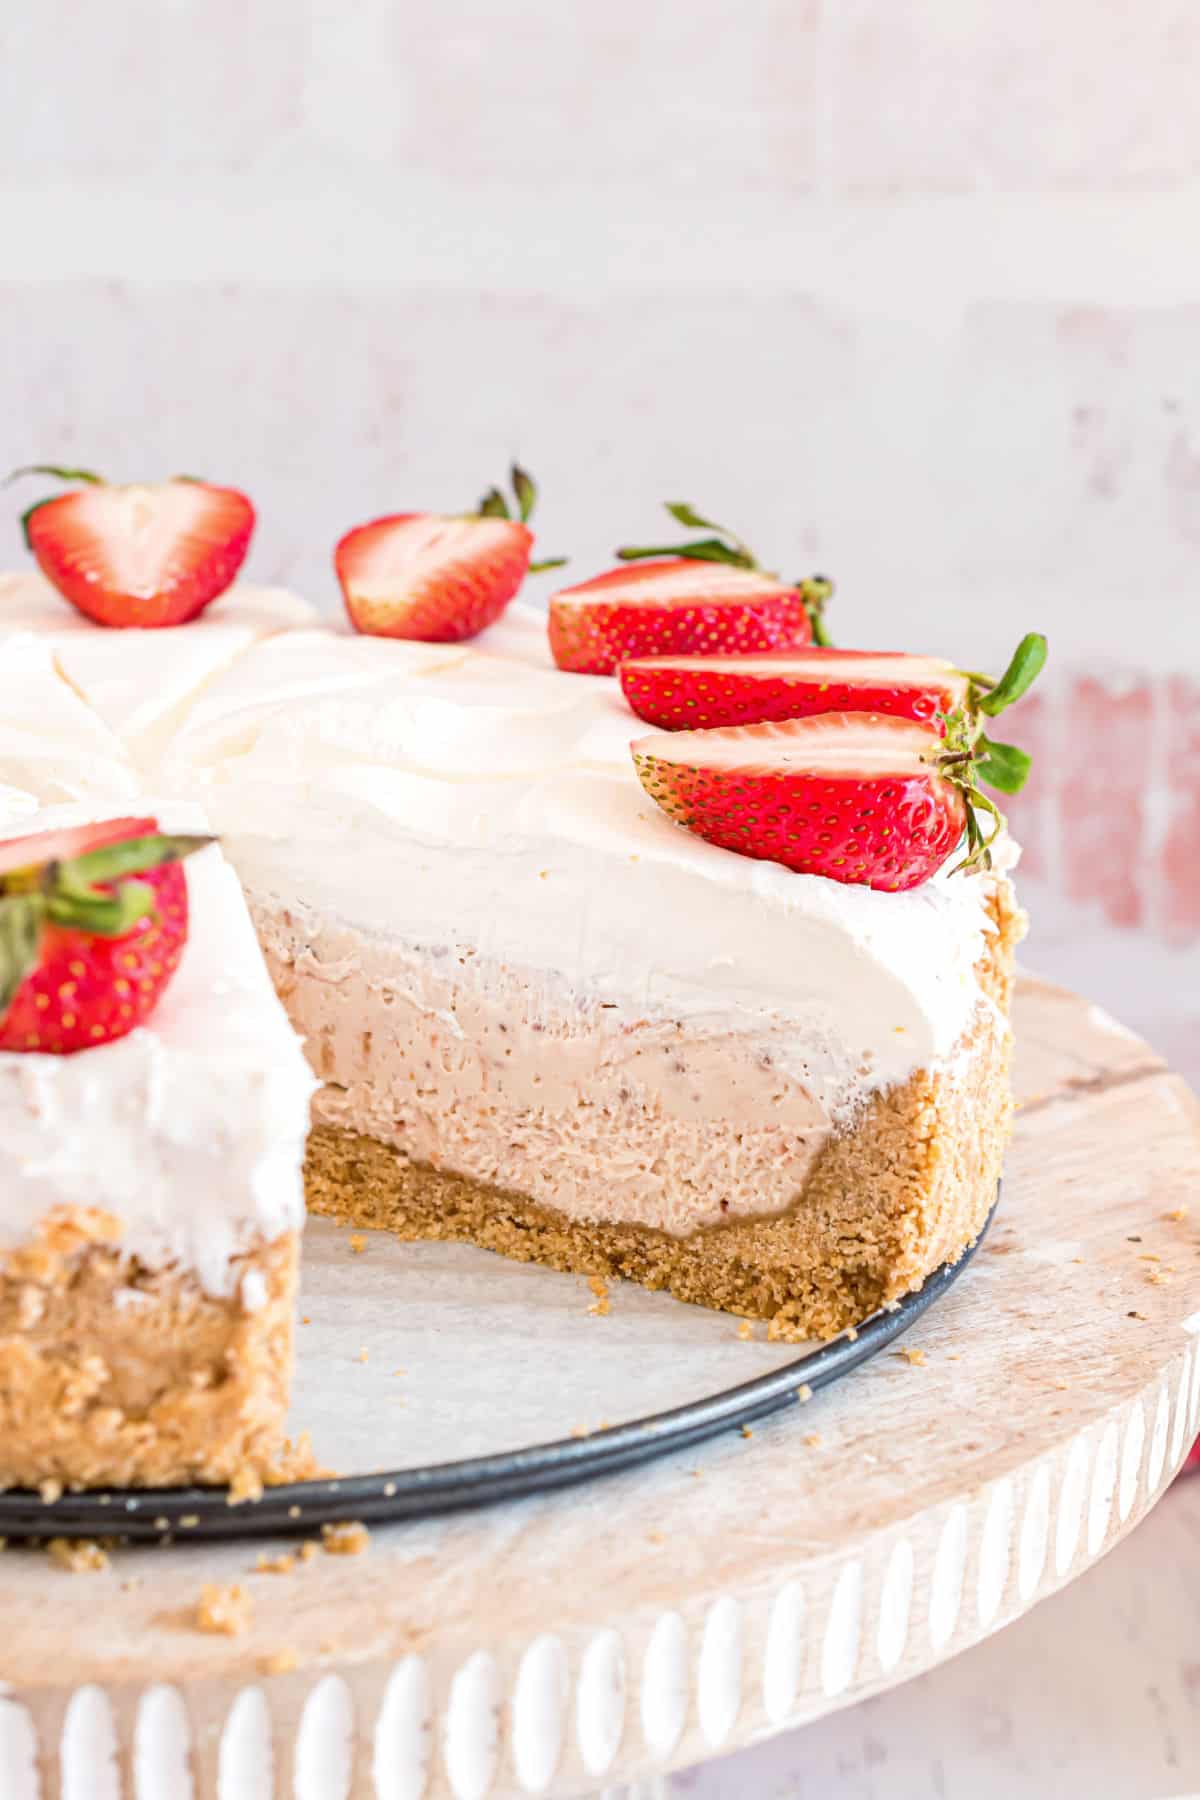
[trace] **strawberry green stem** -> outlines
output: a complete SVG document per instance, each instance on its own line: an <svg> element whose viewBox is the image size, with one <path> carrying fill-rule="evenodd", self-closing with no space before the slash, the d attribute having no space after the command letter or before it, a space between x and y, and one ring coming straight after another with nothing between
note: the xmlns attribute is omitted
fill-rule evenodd
<svg viewBox="0 0 1200 1800"><path fill-rule="evenodd" d="M536 507L538 496L537 485L527 471L514 461L511 467L509 477L516 509L516 517L522 525L528 523ZM466 517L513 519L514 515L509 499L500 487L494 485L486 490L475 512ZM529 563L529 573L537 573L565 566L569 559L565 557L552 557Z"/></svg>
<svg viewBox="0 0 1200 1800"><path fill-rule="evenodd" d="M1025 784L1033 762L1029 754L1017 746L992 740L983 730L984 718L995 716L1024 696L1045 665L1048 641L1041 633L1024 635L999 682L975 673L967 674L968 690L965 703L944 719L944 746L932 760L939 773L961 789L966 812L966 855L953 871L992 868L991 846L1006 824L1005 816L979 786L981 781L1003 793L1018 793Z"/></svg>
<svg viewBox="0 0 1200 1800"><path fill-rule="evenodd" d="M87 484L106 485L105 478L91 471L49 464L23 465L15 469L6 477L3 485L9 485L18 479L29 474L47 475L65 482L81 482Z"/></svg>

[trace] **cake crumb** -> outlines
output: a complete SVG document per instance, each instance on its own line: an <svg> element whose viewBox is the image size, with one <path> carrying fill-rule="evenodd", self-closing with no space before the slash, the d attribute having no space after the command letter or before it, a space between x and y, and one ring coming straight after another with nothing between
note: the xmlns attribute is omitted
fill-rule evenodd
<svg viewBox="0 0 1200 1800"><path fill-rule="evenodd" d="M571 1435L574 1438L579 1439L586 1438L589 1434L588 1427L581 1425L572 1426Z"/></svg>
<svg viewBox="0 0 1200 1800"><path fill-rule="evenodd" d="M227 1505L231 1507L250 1501L256 1501L262 1498L264 1487L260 1471L247 1463L236 1470L229 1484L226 1499Z"/></svg>
<svg viewBox="0 0 1200 1800"><path fill-rule="evenodd" d="M367 1238L365 1234L360 1232L350 1234L349 1242L352 1253L357 1255L362 1254L366 1247L367 1243Z"/></svg>
<svg viewBox="0 0 1200 1800"><path fill-rule="evenodd" d="M328 1555L359 1555L369 1547L370 1535L366 1525L356 1521L347 1521L322 1525L323 1547Z"/></svg>
<svg viewBox="0 0 1200 1800"><path fill-rule="evenodd" d="M60 1499L64 1490L62 1482L56 1479L47 1479L39 1484L39 1495L44 1504L53 1504Z"/></svg>
<svg viewBox="0 0 1200 1800"><path fill-rule="evenodd" d="M403 1377L407 1372L405 1368L401 1367L392 1371L393 1377Z"/></svg>
<svg viewBox="0 0 1200 1800"><path fill-rule="evenodd" d="M806 1403L812 1399L813 1395L813 1389L807 1384L801 1384L796 1390L796 1397L799 1402Z"/></svg>
<svg viewBox="0 0 1200 1800"><path fill-rule="evenodd" d="M302 1325L307 1325L311 1324L311 1316L303 1316L301 1320Z"/></svg>
<svg viewBox="0 0 1200 1800"><path fill-rule="evenodd" d="M913 1366L926 1366L927 1359L924 1350L918 1347L904 1347L896 1354L909 1362Z"/></svg>
<svg viewBox="0 0 1200 1800"><path fill-rule="evenodd" d="M754 1337L754 1330L752 1322L744 1318L739 1324L737 1330L737 1335L740 1341L751 1341Z"/></svg>
<svg viewBox="0 0 1200 1800"><path fill-rule="evenodd" d="M197 1527L200 1522L199 1515L195 1514L182 1515L179 1521L180 1527L184 1529L191 1529Z"/></svg>
<svg viewBox="0 0 1200 1800"><path fill-rule="evenodd" d="M1167 1212L1164 1216L1167 1221L1176 1223L1185 1221L1189 1214L1189 1208L1185 1203Z"/></svg>
<svg viewBox="0 0 1200 1800"><path fill-rule="evenodd" d="M331 1478L336 1472L320 1462L314 1452L309 1431L302 1431L293 1439L287 1438L271 1464L263 1473L263 1480L267 1486L287 1485L302 1481Z"/></svg>
<svg viewBox="0 0 1200 1800"><path fill-rule="evenodd" d="M252 1606L248 1593L238 1584L225 1585L209 1583L203 1586L196 1610L196 1624L198 1629L206 1633L233 1636L240 1635L248 1630L252 1620Z"/></svg>
<svg viewBox="0 0 1200 1800"><path fill-rule="evenodd" d="M1135 1310L1131 1310L1127 1313L1127 1317L1135 1320L1144 1321L1147 1315Z"/></svg>
<svg viewBox="0 0 1200 1800"><path fill-rule="evenodd" d="M368 1363L369 1358L369 1352L367 1346L362 1346L358 1354L358 1361L362 1364Z"/></svg>
<svg viewBox="0 0 1200 1800"><path fill-rule="evenodd" d="M607 1316L610 1311L609 1291L607 1285L601 1277L593 1275L588 1278L588 1285L590 1290L595 1297L594 1303L588 1307L589 1314L596 1316Z"/></svg>
<svg viewBox="0 0 1200 1800"><path fill-rule="evenodd" d="M289 1553L282 1553L274 1557L270 1557L264 1552L260 1552L255 1565L255 1573L290 1574L295 1570L295 1556Z"/></svg>
<svg viewBox="0 0 1200 1800"><path fill-rule="evenodd" d="M1170 1274L1161 1269L1154 1269L1147 1272L1147 1281L1153 1285L1168 1285L1171 1280Z"/></svg>
<svg viewBox="0 0 1200 1800"><path fill-rule="evenodd" d="M752 1438L753 1434L752 1428L748 1425L743 1425L741 1428L741 1434L743 1438L748 1439Z"/></svg>
<svg viewBox="0 0 1200 1800"><path fill-rule="evenodd" d="M666 1540L665 1533L660 1530L651 1530L646 1533L646 1541L651 1544L656 1545L660 1545L664 1544Z"/></svg>
<svg viewBox="0 0 1200 1800"><path fill-rule="evenodd" d="M858 1340L858 1329L852 1326L847 1328L845 1335L846 1341L853 1343Z"/></svg>
<svg viewBox="0 0 1200 1800"><path fill-rule="evenodd" d="M298 1552L299 1561L303 1565L307 1565L314 1561L320 1554L320 1546L314 1541L310 1540L303 1543Z"/></svg>
<svg viewBox="0 0 1200 1800"><path fill-rule="evenodd" d="M802 1441L804 1445L811 1448L815 1448L820 1446L822 1442L821 1434L817 1432L811 1432L804 1435Z"/></svg>
<svg viewBox="0 0 1200 1800"><path fill-rule="evenodd" d="M1055 1388L1060 1391L1068 1391L1070 1384L1067 1379L1060 1377L1055 1382Z"/></svg>
<svg viewBox="0 0 1200 1800"><path fill-rule="evenodd" d="M261 1658L258 1666L261 1673L266 1676L279 1675L292 1671L298 1666L299 1659L295 1649L287 1647Z"/></svg>
<svg viewBox="0 0 1200 1800"><path fill-rule="evenodd" d="M109 1567L109 1558L96 1542L88 1539L70 1539L63 1537L57 1537L50 1540L46 1547L49 1558L60 1568L70 1573L99 1572Z"/></svg>

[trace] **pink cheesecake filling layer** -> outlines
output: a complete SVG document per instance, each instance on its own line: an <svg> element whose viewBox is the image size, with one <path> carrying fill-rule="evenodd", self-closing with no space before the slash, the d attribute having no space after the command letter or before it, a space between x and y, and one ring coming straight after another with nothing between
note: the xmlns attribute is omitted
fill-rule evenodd
<svg viewBox="0 0 1200 1800"><path fill-rule="evenodd" d="M785 1027L763 1028L750 1037L714 1027L711 1035L668 1018L638 1017L596 1002L568 1010L547 993L545 981L448 949L419 952L380 946L345 928L300 926L291 914L252 907L269 968L315 1071L327 1084L314 1101L316 1119L394 1144L413 1160L530 1197L578 1221L641 1223L679 1236L728 1219L783 1213L793 1202L832 1127L806 1088L782 1067Z"/></svg>

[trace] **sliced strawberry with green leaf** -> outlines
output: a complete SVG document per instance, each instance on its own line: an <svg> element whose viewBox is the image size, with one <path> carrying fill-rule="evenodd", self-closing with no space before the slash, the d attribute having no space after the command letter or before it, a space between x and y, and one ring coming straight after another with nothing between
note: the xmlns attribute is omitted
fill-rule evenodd
<svg viewBox="0 0 1200 1800"><path fill-rule="evenodd" d="M714 535L671 546L624 546L616 552L622 562L642 564L636 569L617 569L554 595L550 604L549 639L558 667L575 673L612 674L626 658L668 654L755 654L826 641L822 615L833 585L821 576L792 584L763 569L743 541L683 503L668 503L667 509L680 523L709 531Z"/></svg>
<svg viewBox="0 0 1200 1800"><path fill-rule="evenodd" d="M636 740L630 748L645 791L679 824L710 843L749 857L777 862L794 871L888 891L906 890L927 881L963 840L968 810L961 786L938 771L944 741L935 725L878 714L831 712L796 719L720 729L655 734Z"/></svg>
<svg viewBox="0 0 1200 1800"><path fill-rule="evenodd" d="M1032 633L1022 639L1002 679L961 671L942 659L888 653L819 649L760 656L691 656L632 659L621 664L619 674L625 696L638 716L664 730L696 730L812 716L827 712L868 711L932 723L944 734L951 768L971 764L970 786L979 780L1006 793L1018 792L1028 776L1031 758L1018 747L991 739L983 724L1020 699L1043 668L1048 649L1043 635Z"/></svg>
<svg viewBox="0 0 1200 1800"><path fill-rule="evenodd" d="M15 471L11 479L35 472L82 485L63 495L36 503L22 517L25 540L47 578L80 612L104 626L153 628L183 624L196 616L232 584L246 556L255 523L254 507L243 492L184 477L147 485L112 485L91 472L49 465L35 465Z"/></svg>
<svg viewBox="0 0 1200 1800"><path fill-rule="evenodd" d="M618 569L553 595L549 610L549 642L558 668L581 674L612 675L627 658L677 652L711 651L737 656L810 643L811 627L804 599L794 588L754 571L675 558Z"/></svg>
<svg viewBox="0 0 1200 1800"><path fill-rule="evenodd" d="M943 659L888 652L810 648L754 656L706 655L663 656L625 660L618 671L623 691L633 711L648 723L665 730L703 729L800 717L827 711L871 711L930 722L966 703L970 680Z"/></svg>
<svg viewBox="0 0 1200 1800"><path fill-rule="evenodd" d="M527 526L537 500L537 489L529 474L514 463L511 473L513 504L496 486L488 490L475 513L463 515L416 513L388 515L349 531L338 543L333 560L349 616L356 629L364 634L439 642L455 642L474 637L498 619L529 573L562 566L563 557L530 562L534 538Z"/></svg>
<svg viewBox="0 0 1200 1800"><path fill-rule="evenodd" d="M0 842L0 1050L65 1054L123 1037L152 1012L176 968L188 933L188 895L180 860L213 840L206 837L162 835L153 818L127 818Z"/></svg>

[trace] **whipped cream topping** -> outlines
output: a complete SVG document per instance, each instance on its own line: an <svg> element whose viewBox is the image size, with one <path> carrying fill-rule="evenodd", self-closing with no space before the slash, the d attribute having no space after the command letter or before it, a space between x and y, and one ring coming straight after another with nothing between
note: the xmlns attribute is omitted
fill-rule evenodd
<svg viewBox="0 0 1200 1800"><path fill-rule="evenodd" d="M33 633L49 651L58 672L123 745L126 757L152 778L157 755L199 689L254 644L275 634L312 623L315 609L284 590L236 585L187 625L154 629L111 629L99 627L79 613L38 572L17 576L0 576L0 631Z"/></svg>
<svg viewBox="0 0 1200 1800"><path fill-rule="evenodd" d="M16 790L43 804L87 803L93 799L113 801L121 811L139 789L139 776L119 737L113 733L61 678L46 639L25 630L5 633L0 617L0 787ZM0 822L9 811L0 797Z"/></svg>
<svg viewBox="0 0 1200 1800"><path fill-rule="evenodd" d="M269 981L235 876L214 846L188 859L190 933L177 973L148 1022L121 1040L69 1056L0 1052L0 1248L20 1245L52 1207L94 1207L112 1212L124 1226L119 1246L153 1269L177 1263L192 1268L208 1291L228 1296L235 1276L231 1258L302 1223L304 1210L300 1170L314 1080ZM80 820L79 809L54 809L36 816L28 828L45 829ZM170 826L193 829L198 821L173 811Z"/></svg>

